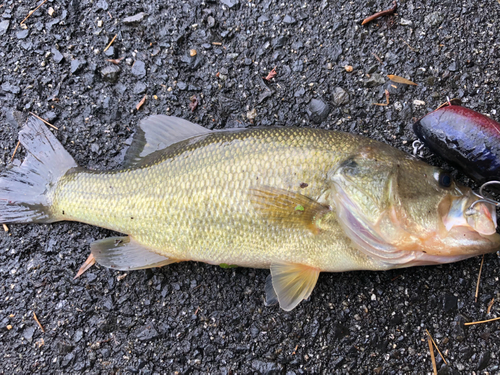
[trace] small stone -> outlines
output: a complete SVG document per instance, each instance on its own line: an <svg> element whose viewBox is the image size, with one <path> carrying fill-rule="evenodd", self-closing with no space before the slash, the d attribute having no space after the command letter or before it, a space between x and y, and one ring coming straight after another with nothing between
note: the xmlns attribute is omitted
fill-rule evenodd
<svg viewBox="0 0 500 375"><path fill-rule="evenodd" d="M394 65L398 63L399 61L399 56L396 54L391 52L387 52L384 59L386 63L390 65Z"/></svg>
<svg viewBox="0 0 500 375"><path fill-rule="evenodd" d="M96 143L92 143L90 147L92 152L95 153L97 153L99 150L99 145Z"/></svg>
<svg viewBox="0 0 500 375"><path fill-rule="evenodd" d="M329 105L318 99L312 99L307 109L307 114L308 112L309 117L314 123L319 124L323 122L328 116L330 112L330 108Z"/></svg>
<svg viewBox="0 0 500 375"><path fill-rule="evenodd" d="M134 85L133 93L138 95L146 92L147 86L145 83L141 82L137 82L135 86Z"/></svg>
<svg viewBox="0 0 500 375"><path fill-rule="evenodd" d="M139 23L144 20L144 19L147 15L146 13L142 12L138 13L138 14L124 18L122 22L127 25L132 25L138 23Z"/></svg>
<svg viewBox="0 0 500 375"><path fill-rule="evenodd" d="M296 22L295 18L293 18L293 17L289 15L285 15L284 20L283 18L283 23L290 25L295 24Z"/></svg>
<svg viewBox="0 0 500 375"><path fill-rule="evenodd" d="M252 121L256 118L257 114L257 112L255 108L253 109L252 110L247 112L246 117L251 121Z"/></svg>
<svg viewBox="0 0 500 375"><path fill-rule="evenodd" d="M443 17L439 11L435 11L425 16L424 21L424 22L432 27L437 26L442 23L443 19Z"/></svg>
<svg viewBox="0 0 500 375"><path fill-rule="evenodd" d="M49 16L53 17L51 16L53 16L55 11L54 10L52 7L49 7L48 12Z"/></svg>
<svg viewBox="0 0 500 375"><path fill-rule="evenodd" d="M254 358L251 365L253 370L260 374L279 374L283 372L283 365L279 363L267 362L261 360L255 359Z"/></svg>
<svg viewBox="0 0 500 375"><path fill-rule="evenodd" d="M340 87L336 87L333 92L333 100L335 104L339 106L342 105L347 104L349 101L349 95L344 89Z"/></svg>
<svg viewBox="0 0 500 375"><path fill-rule="evenodd" d="M27 29L25 30L21 30L16 33L16 38L19 39L24 39L28 36L29 32L29 30Z"/></svg>
<svg viewBox="0 0 500 375"><path fill-rule="evenodd" d="M384 84L386 80L383 76L377 73L373 73L364 83L365 87L372 88Z"/></svg>
<svg viewBox="0 0 500 375"><path fill-rule="evenodd" d="M59 63L60 63L64 60L64 56L63 55L60 51L54 48L52 48L51 51L53 58L54 62Z"/></svg>
<svg viewBox="0 0 500 375"><path fill-rule="evenodd" d="M3 91L8 92L12 92L10 93L16 94L20 93L21 90L19 86L13 85L7 82L4 82L1 87Z"/></svg>
<svg viewBox="0 0 500 375"><path fill-rule="evenodd" d="M239 5L239 0L221 0L221 3L225 5L229 8L232 8L238 5Z"/></svg>
<svg viewBox="0 0 500 375"><path fill-rule="evenodd" d="M487 367L488 367L490 361L491 355L489 351L487 351L480 355L479 361L477 366L477 370L479 371L483 370Z"/></svg>
<svg viewBox="0 0 500 375"><path fill-rule="evenodd" d="M120 72L120 68L118 66L114 65L109 65L111 66L107 66L101 70L101 73L102 77L105 81L112 82L116 82L118 78Z"/></svg>
<svg viewBox="0 0 500 375"><path fill-rule="evenodd" d="M74 74L76 73L87 64L85 60L76 59L71 61L71 65L70 70L72 74Z"/></svg>
<svg viewBox="0 0 500 375"><path fill-rule="evenodd" d="M140 341L149 341L159 336L159 334L156 330L152 325L147 325L149 326L144 327L138 332L137 337Z"/></svg>
<svg viewBox="0 0 500 375"><path fill-rule="evenodd" d="M448 70L452 72L456 72L458 69L457 63L458 62L454 61L448 66Z"/></svg>
<svg viewBox="0 0 500 375"><path fill-rule="evenodd" d="M446 312L450 312L457 309L458 299L459 298L449 293L446 293L444 297L443 302L444 311Z"/></svg>
<svg viewBox="0 0 500 375"><path fill-rule="evenodd" d="M187 86L188 85L184 82L180 81L177 84L177 88L178 86L179 90L183 91L186 90Z"/></svg>
<svg viewBox="0 0 500 375"><path fill-rule="evenodd" d="M106 0L98 0L96 4L96 7L98 10L101 9L105 11L107 11L109 6Z"/></svg>
<svg viewBox="0 0 500 375"><path fill-rule="evenodd" d="M212 16L208 16L207 19L207 24L208 28L213 28L215 25L215 20Z"/></svg>
<svg viewBox="0 0 500 375"><path fill-rule="evenodd" d="M457 315L454 320L452 324L452 328L451 332L454 339L460 342L464 340L465 338L465 332L464 328L465 318L461 315Z"/></svg>
<svg viewBox="0 0 500 375"><path fill-rule="evenodd" d="M102 20L98 20L97 25L97 26L101 28L103 25L103 21Z"/></svg>
<svg viewBox="0 0 500 375"><path fill-rule="evenodd" d="M131 73L136 76L140 78L144 78L146 75L146 69L145 64L144 62L140 60L136 60L133 66L132 65Z"/></svg>
<svg viewBox="0 0 500 375"><path fill-rule="evenodd" d="M34 334L35 328L36 327L32 326L27 328L23 331L23 337L30 342L31 342Z"/></svg>
<svg viewBox="0 0 500 375"><path fill-rule="evenodd" d="M191 57L193 57L197 55L197 53L196 49L190 49L189 53Z"/></svg>
<svg viewBox="0 0 500 375"><path fill-rule="evenodd" d="M411 20L409 20L401 18L400 21L400 25L407 26L411 26L413 24Z"/></svg>
<svg viewBox="0 0 500 375"><path fill-rule="evenodd" d="M424 106L426 104L425 101L420 100L416 99L413 102L414 105L417 106Z"/></svg>
<svg viewBox="0 0 500 375"><path fill-rule="evenodd" d="M347 73L348 71L349 73L353 71L353 67L349 65L347 65L344 67Z"/></svg>
<svg viewBox="0 0 500 375"><path fill-rule="evenodd" d="M114 57L115 55L115 50L113 46L111 46L103 53L108 57Z"/></svg>
<svg viewBox="0 0 500 375"><path fill-rule="evenodd" d="M1 22L0 23L0 35L4 35L7 31L9 27L10 23L10 21L9 20L5 20Z"/></svg>

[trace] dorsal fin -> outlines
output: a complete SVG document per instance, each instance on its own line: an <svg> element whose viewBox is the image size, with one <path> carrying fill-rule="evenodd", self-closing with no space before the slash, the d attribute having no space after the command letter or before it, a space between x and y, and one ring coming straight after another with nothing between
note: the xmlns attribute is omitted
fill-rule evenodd
<svg viewBox="0 0 500 375"><path fill-rule="evenodd" d="M173 144L194 136L210 133L211 131L201 126L180 118L164 115L154 115L141 120L136 132L133 137L133 140L125 155L124 164L126 167L140 163L144 157L151 154L156 151L164 149Z"/></svg>

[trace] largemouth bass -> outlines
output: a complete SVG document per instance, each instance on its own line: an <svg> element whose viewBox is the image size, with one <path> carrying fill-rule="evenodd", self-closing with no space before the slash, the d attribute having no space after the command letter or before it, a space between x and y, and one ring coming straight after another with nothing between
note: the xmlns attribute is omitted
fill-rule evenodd
<svg viewBox="0 0 500 375"><path fill-rule="evenodd" d="M321 271L378 270L452 262L500 249L500 235L496 233L496 213L493 205L479 202L470 208L477 198L470 189L455 182L448 173L420 161L388 145L356 135L333 131L299 128L277 128L212 131L178 118L159 115L142 120L126 155L123 169L109 171L93 171L78 167L71 156L40 120L30 118L18 136L28 155L21 165L7 168L0 177L0 223L46 223L64 220L78 221L114 230L129 235L100 240L91 244L91 251L97 262L106 267L123 270L150 268L187 260L211 263L271 269L265 290L268 303L278 302L283 309L290 310L310 295Z"/></svg>

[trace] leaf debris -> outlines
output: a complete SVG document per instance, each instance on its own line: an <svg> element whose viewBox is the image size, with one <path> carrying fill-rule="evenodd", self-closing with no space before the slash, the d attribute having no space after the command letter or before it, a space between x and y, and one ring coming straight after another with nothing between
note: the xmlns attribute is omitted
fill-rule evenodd
<svg viewBox="0 0 500 375"><path fill-rule="evenodd" d="M387 75L387 76L391 81L402 84L418 86L418 84L411 81L402 77L395 75Z"/></svg>

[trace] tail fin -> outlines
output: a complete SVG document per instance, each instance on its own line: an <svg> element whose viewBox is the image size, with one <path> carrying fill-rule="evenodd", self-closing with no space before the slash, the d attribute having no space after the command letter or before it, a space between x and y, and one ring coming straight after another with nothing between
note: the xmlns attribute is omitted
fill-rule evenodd
<svg viewBox="0 0 500 375"><path fill-rule="evenodd" d="M27 154L26 158L20 166L10 166L0 173L0 223L28 223L32 222L45 223L59 220L50 214L51 196L59 178L63 176L69 169L77 166L74 160L55 137L40 120L30 117L19 133L19 141L24 147Z"/></svg>

